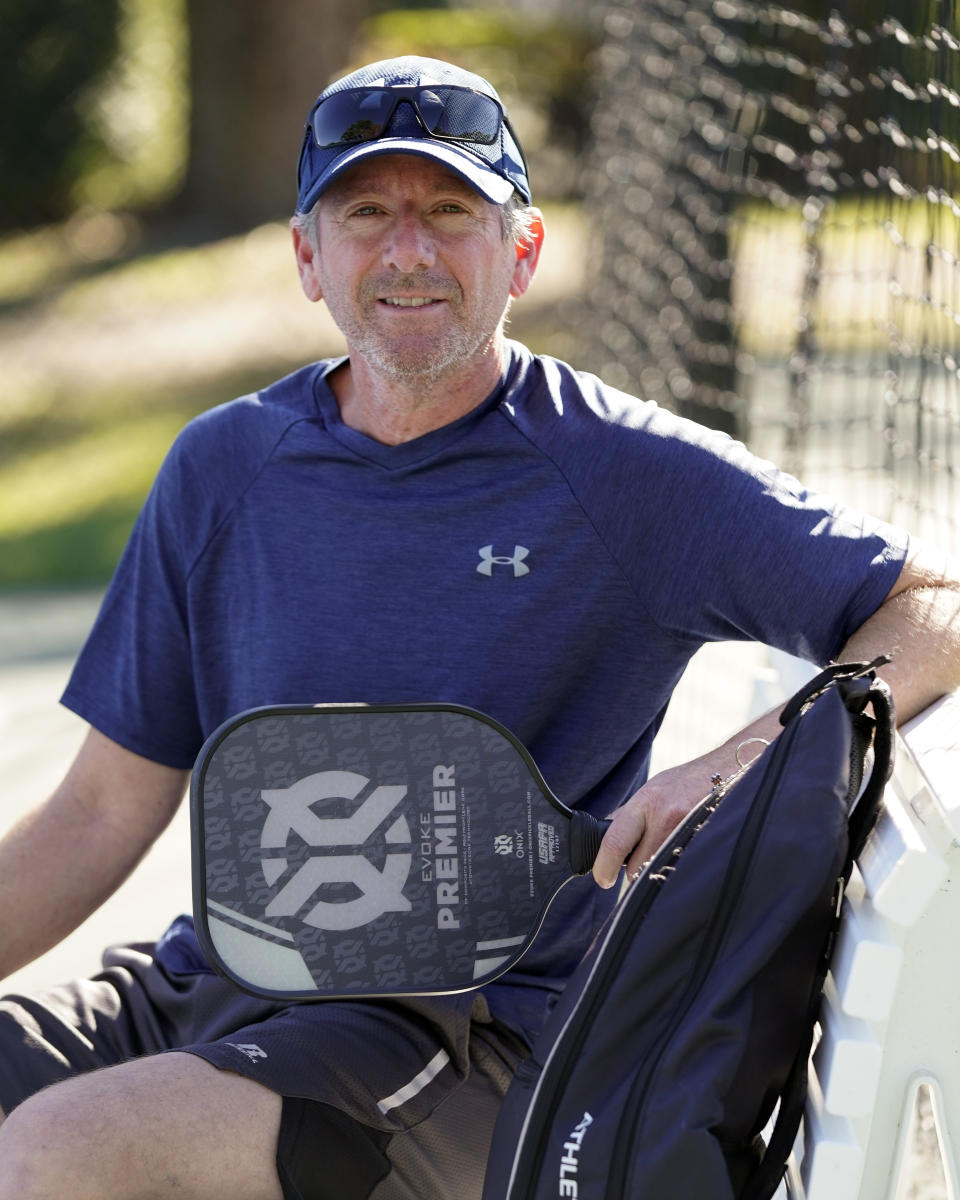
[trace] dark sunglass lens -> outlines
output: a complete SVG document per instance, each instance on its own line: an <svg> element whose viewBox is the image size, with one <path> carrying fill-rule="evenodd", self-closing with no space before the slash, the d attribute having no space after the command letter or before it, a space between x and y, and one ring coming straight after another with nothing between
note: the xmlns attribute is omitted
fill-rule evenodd
<svg viewBox="0 0 960 1200"><path fill-rule="evenodd" d="M499 134L501 117L500 108L493 99L479 93L457 88L438 88L422 92L419 100L421 113L431 133L438 136L487 144L495 143Z"/></svg>
<svg viewBox="0 0 960 1200"><path fill-rule="evenodd" d="M421 117L430 133L436 133L443 123L445 106L445 98L434 89L421 89L417 96L417 106Z"/></svg>
<svg viewBox="0 0 960 1200"><path fill-rule="evenodd" d="M312 125L317 144L321 148L328 148L342 144L372 140L381 136L393 107L394 99L384 92L334 92L315 109Z"/></svg>

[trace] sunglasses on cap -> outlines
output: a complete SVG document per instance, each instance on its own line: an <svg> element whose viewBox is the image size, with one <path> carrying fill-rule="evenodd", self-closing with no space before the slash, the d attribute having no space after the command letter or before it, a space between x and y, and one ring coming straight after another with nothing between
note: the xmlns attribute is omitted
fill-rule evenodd
<svg viewBox="0 0 960 1200"><path fill-rule="evenodd" d="M310 117L310 123L316 143L322 150L380 139L387 130L399 104L409 103L426 134L434 138L461 143L489 146L499 141L501 127L505 126L519 149L519 143L501 104L491 96L465 86L436 84L409 86L352 88L334 92L318 101Z"/></svg>

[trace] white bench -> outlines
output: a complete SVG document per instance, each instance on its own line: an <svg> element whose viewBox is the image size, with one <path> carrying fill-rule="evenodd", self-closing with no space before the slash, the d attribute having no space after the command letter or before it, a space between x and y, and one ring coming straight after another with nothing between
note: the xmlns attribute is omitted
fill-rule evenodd
<svg viewBox="0 0 960 1200"><path fill-rule="evenodd" d="M885 809L860 858L845 899L842 926L825 995L819 1041L812 1058L807 1110L785 1184L777 1194L795 1200L896 1200L917 1094L926 1087L932 1105L949 1200L960 1200L960 1176L957 1169L960 1146L960 695L959 691L939 701L899 731L895 773L886 791Z"/></svg>

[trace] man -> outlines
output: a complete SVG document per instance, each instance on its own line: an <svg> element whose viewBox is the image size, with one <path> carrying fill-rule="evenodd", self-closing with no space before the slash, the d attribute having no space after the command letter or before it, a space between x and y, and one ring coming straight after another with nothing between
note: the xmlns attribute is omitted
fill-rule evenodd
<svg viewBox="0 0 960 1200"><path fill-rule="evenodd" d="M63 699L94 726L61 787L0 844L0 901L8 922L0 969L10 971L58 941L120 883L173 814L203 737L235 712L269 702L449 700L488 711L525 741L555 788L600 816L619 808L591 879L564 888L536 945L515 970L473 996L288 1006L249 999L209 972L185 917L158 944L110 951L98 979L0 1005L0 1200L49 1197L422 1198L479 1196L493 1117L519 1058L610 905L621 866L635 872L671 827L733 764L737 741L772 728L764 720L709 757L642 785L668 697L692 652L707 639L758 638L813 659L896 653L889 677L904 717L958 684L958 595L942 564L909 548L904 534L810 495L727 439L672 417L504 339L503 313L532 280L544 235L517 140L490 85L446 63L410 58L371 65L327 88L310 114L302 148L293 247L307 298L324 299L348 339L349 357L309 366L258 394L205 414L183 432L160 473Z"/></svg>

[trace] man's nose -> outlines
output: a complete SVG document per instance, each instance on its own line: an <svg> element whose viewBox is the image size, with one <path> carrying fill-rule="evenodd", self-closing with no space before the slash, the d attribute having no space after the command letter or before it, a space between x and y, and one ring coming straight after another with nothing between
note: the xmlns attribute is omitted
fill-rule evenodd
<svg viewBox="0 0 960 1200"><path fill-rule="evenodd" d="M420 218L412 215L406 216L401 215L396 220L392 228L389 240L384 250L384 264L404 273L431 268L435 262L435 247L432 235Z"/></svg>

